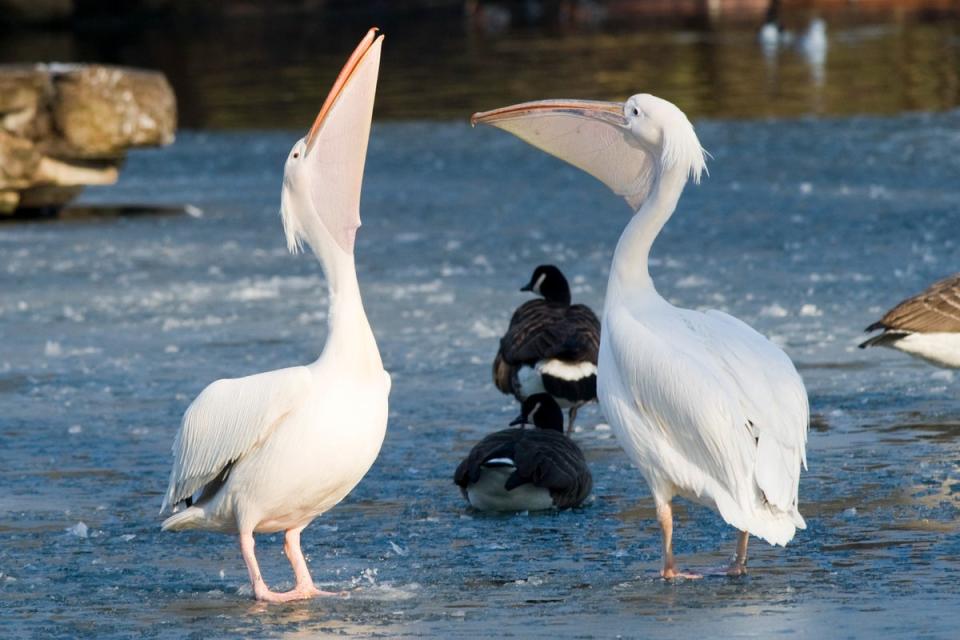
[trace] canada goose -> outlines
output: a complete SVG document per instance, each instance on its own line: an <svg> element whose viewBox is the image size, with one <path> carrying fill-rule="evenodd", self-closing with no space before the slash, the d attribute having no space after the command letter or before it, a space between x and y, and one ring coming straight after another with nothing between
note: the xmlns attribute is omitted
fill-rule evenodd
<svg viewBox="0 0 960 640"><path fill-rule="evenodd" d="M867 333L878 329L883 332L859 344L860 348L880 346L896 349L941 367L960 368L960 272L935 283L919 294L901 302L887 312L882 319L866 328Z"/></svg>
<svg viewBox="0 0 960 640"><path fill-rule="evenodd" d="M510 423L512 427L486 436L470 452L455 471L454 480L469 503L480 511L530 511L579 506L588 496L592 486L592 477L581 449L563 433L563 415L561 409L548 393L533 394L522 402L521 415ZM523 428L531 422L535 429Z"/></svg>
<svg viewBox="0 0 960 640"><path fill-rule="evenodd" d="M588 402L596 400L596 368L600 338L600 322L592 310L583 304L572 305L569 286L562 272L554 265L540 265L534 271L529 282L520 290L532 292L542 297L524 303L513 313L508 330L501 340L493 365L493 380L498 389L504 393L513 395L521 402L532 394L543 392L550 393L561 407L569 409L568 434L572 429L578 408Z"/></svg>

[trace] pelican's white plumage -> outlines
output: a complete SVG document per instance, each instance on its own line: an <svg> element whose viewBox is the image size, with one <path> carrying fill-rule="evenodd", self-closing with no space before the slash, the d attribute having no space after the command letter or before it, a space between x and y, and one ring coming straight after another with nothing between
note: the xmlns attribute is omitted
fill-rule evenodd
<svg viewBox="0 0 960 640"><path fill-rule="evenodd" d="M314 586L300 547L300 533L313 519L342 500L364 476L378 455L385 435L390 384L362 304L354 261L354 236L360 224L359 199L378 72L382 37L372 29L352 53L308 135L293 146L285 164L280 210L291 251L306 241L323 265L330 293L328 339L319 358L310 364L211 383L187 409L173 447L174 462L162 509L175 512L162 524L165 530L199 529L238 533L256 599L282 601L322 594ZM296 575L296 588L283 594L270 591L262 578L254 552L253 533L285 531L285 550Z"/></svg>
<svg viewBox="0 0 960 640"><path fill-rule="evenodd" d="M795 526L806 526L797 509L800 468L805 461L807 398L790 361L780 350L739 320L717 311L700 312L674 308L656 294L627 306L608 306L604 326L611 339L601 338L600 369L602 406L631 460L643 471L657 502L667 502L676 493L717 509L726 522L775 544L785 544L793 537Z"/></svg>
<svg viewBox="0 0 960 640"><path fill-rule="evenodd" d="M744 573L748 531L774 544L786 544L805 523L797 508L799 479L805 456L809 408L804 384L786 353L741 321L718 311L700 312L673 307L658 294L648 273L648 254L654 239L672 214L688 177L697 182L705 168L705 154L687 117L670 102L642 93L621 104L573 100L555 100L527 103L474 115L473 122L490 124L509 131L533 145L590 173L626 199L635 213L619 240L611 268L603 316L598 371L598 399L623 448L645 477L653 495L664 536L664 577L680 576L673 561L671 499L678 494L716 509L727 522L741 531L736 560L729 573Z"/></svg>

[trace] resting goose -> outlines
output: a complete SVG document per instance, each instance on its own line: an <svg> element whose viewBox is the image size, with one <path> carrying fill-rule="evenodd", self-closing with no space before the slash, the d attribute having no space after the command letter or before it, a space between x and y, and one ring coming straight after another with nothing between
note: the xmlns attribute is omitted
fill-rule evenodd
<svg viewBox="0 0 960 640"><path fill-rule="evenodd" d="M867 333L878 329L883 332L859 344L860 348L880 346L896 349L941 367L960 368L960 272L937 282L921 293L901 302L887 312L882 319L866 328Z"/></svg>
<svg viewBox="0 0 960 640"><path fill-rule="evenodd" d="M490 434L478 443L456 469L454 479L466 499L474 508L485 511L534 511L554 508L561 509L579 506L588 496L592 486L592 477L581 450L563 432L563 413L550 394L533 394L522 402L521 415L509 424L522 425ZM535 428L526 430L523 426L532 422Z"/></svg>
<svg viewBox="0 0 960 640"><path fill-rule="evenodd" d="M281 212L289 249L293 252L305 241L322 264L328 282L330 305L327 342L314 363L238 378L218 380L206 387L187 409L173 446L174 462L161 512L174 511L161 527L170 531L196 529L237 534L256 600L278 602L328 595L315 587L301 549L300 534L311 521L341 501L365 475L379 453L385 434L391 381L383 366L361 299L354 261L354 237L360 224L359 200L383 37L372 28L347 61L308 135L293 146L286 160L281 197ZM284 532L284 550L295 574L296 587L284 593L271 592L262 577L254 551L254 533Z"/></svg>
<svg viewBox="0 0 960 640"><path fill-rule="evenodd" d="M596 400L596 368L600 338L600 323L591 308L580 304L572 305L568 282L560 270L554 265L541 265L535 269L528 284L521 289L543 296L522 304L513 314L506 334L502 337L493 365L493 380L498 389L506 394L512 394L521 402L532 394L543 392L550 393L561 407L569 409L568 434L572 429L578 408L584 404Z"/></svg>

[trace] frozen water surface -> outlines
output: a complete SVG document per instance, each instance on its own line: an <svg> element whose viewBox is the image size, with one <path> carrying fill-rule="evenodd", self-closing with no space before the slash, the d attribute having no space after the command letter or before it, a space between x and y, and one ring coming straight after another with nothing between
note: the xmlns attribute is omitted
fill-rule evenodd
<svg viewBox="0 0 960 640"><path fill-rule="evenodd" d="M689 190L654 250L653 274L661 292L678 305L727 309L777 340L797 362L809 389L814 416L800 501L809 526L784 550L753 542L750 577L667 584L657 578L660 542L648 493L594 408L583 413L578 435L596 476L594 498L583 510L493 517L469 512L450 480L456 462L480 436L509 422L517 408L491 385L489 367L498 340L533 265L556 261L572 278L576 298L600 309L611 251L630 212L590 178L500 132L454 124L376 125L370 146L357 255L366 306L394 383L388 435L378 462L353 494L306 530L303 541L317 583L351 596L266 608L253 604L237 545L230 537L203 533L161 534L157 512L169 469L169 449L183 409L209 381L312 360L324 341L326 297L320 268L312 257L287 255L277 214L282 160L298 134L183 134L171 149L133 154L117 188L88 191L85 204L192 204L203 216L136 216L0 226L1 301L0 612L5 636L312 637L326 634L367 636L658 637L954 637L960 620L960 378L891 351L855 349L863 328L893 303L959 267L960 113L873 119L698 123L702 142L714 155L709 179ZM676 546L685 567L718 565L732 553L735 533L708 510L681 503ZM266 579L281 590L293 582L279 536L262 536L258 548Z"/></svg>

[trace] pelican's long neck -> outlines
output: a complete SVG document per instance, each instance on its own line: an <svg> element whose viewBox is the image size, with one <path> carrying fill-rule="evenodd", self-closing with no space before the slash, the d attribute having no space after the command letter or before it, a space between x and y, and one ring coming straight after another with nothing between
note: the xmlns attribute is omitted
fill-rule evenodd
<svg viewBox="0 0 960 640"><path fill-rule="evenodd" d="M328 334L326 344L316 364L333 360L340 372L375 373L382 371L382 362L373 333L364 311L355 267L354 256L343 251L330 243L323 252L317 252L327 278L330 302L328 317Z"/></svg>
<svg viewBox="0 0 960 640"><path fill-rule="evenodd" d="M675 209L687 179L687 170L675 167L665 170L661 170L656 179L649 195L627 225L618 242L615 252L608 284L607 300L614 299L620 293L643 291L655 291L648 269L649 252L655 239Z"/></svg>

